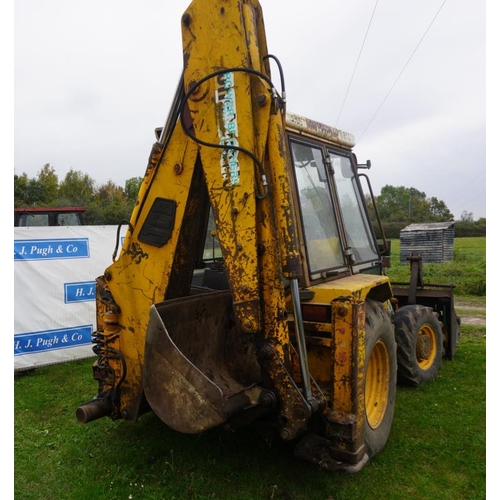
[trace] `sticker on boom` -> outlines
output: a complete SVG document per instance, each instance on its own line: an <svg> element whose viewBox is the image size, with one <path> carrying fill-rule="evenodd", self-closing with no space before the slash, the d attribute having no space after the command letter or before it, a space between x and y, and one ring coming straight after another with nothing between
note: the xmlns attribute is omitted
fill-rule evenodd
<svg viewBox="0 0 500 500"><path fill-rule="evenodd" d="M238 139L238 130L234 82L234 77L233 73L229 72L218 76L217 80L218 86L215 93L216 107L219 114L218 127L219 144L225 146L239 146ZM232 186L238 184L240 172L238 157L239 151L232 148L222 149L220 161L221 173L225 186L229 185Z"/></svg>

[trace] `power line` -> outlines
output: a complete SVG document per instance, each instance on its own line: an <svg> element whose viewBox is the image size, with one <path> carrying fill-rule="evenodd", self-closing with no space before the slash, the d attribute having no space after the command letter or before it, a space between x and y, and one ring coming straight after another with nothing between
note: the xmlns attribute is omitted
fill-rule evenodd
<svg viewBox="0 0 500 500"><path fill-rule="evenodd" d="M486 193L484 189L484 185L481 187L477 185L480 181L484 182L483 176L479 176L474 179L472 183L468 185L467 192L462 195L458 195L452 202L448 204L449 209L453 212L463 212L470 203L482 198L486 199ZM481 190L478 193L477 189ZM475 189L474 186L478 186Z"/></svg>
<svg viewBox="0 0 500 500"><path fill-rule="evenodd" d="M458 200L450 205L450 209L452 207L457 207L457 209L451 211L461 211L465 210L466 205L477 200L477 199L482 198L486 195L482 192L471 197L465 198L467 199Z"/></svg>
<svg viewBox="0 0 500 500"><path fill-rule="evenodd" d="M479 182L485 182L485 180L486 172L485 171L483 175L474 177L468 185L468 192L470 193L471 188L475 187ZM460 203L460 204L464 203L463 198L463 196L459 196L453 200L450 204L450 205L454 205L456 203ZM481 195L482 193L472 198L474 199ZM471 201L473 200L466 200L466 202Z"/></svg>
<svg viewBox="0 0 500 500"><path fill-rule="evenodd" d="M471 206L467 207L467 205L469 205L475 201L482 198L484 195L484 193L479 193L479 194L470 198L461 201L461 204L458 204L454 205L458 208L454 209L453 210L452 206L448 207L451 212L454 213L463 213L464 211L471 212L470 207Z"/></svg>
<svg viewBox="0 0 500 500"><path fill-rule="evenodd" d="M358 140L358 143L375 118L386 101L388 97L396 85L405 70L409 64L414 55L418 49L426 35L446 2L446 0L444 0L431 21L421 38L417 45L411 54L409 58L403 67L401 71L392 85L374 114L363 131Z"/></svg>
<svg viewBox="0 0 500 500"><path fill-rule="evenodd" d="M355 65L349 82L348 87L341 106L336 122L335 127L336 127L339 121L341 115L348 95L352 84L353 79L355 75L360 58L367 38L371 25L378 3L378 0L376 0L374 8L362 43Z"/></svg>

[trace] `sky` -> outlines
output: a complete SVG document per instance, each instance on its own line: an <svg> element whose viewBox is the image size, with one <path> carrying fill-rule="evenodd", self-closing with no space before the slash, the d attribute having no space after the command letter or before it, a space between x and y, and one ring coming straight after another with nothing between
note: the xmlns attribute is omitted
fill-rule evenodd
<svg viewBox="0 0 500 500"><path fill-rule="evenodd" d="M269 52L279 59L285 75L288 110L352 133L357 141L354 150L360 163L371 160L370 180L377 196L384 185L411 187L443 201L458 221L465 211L475 219L486 217L486 1L430 0L415 2L396 0L318 0L296 1L261 0ZM182 69L182 47L180 19L189 2L177 0L117 0L74 2L59 0L16 0L13 5L14 24L14 122L13 153L14 173L35 177L48 162L62 181L70 169L90 175L99 186L111 180L122 187L127 179L143 175L154 138L154 128L164 125ZM271 65L273 78L280 89L277 68Z"/></svg>

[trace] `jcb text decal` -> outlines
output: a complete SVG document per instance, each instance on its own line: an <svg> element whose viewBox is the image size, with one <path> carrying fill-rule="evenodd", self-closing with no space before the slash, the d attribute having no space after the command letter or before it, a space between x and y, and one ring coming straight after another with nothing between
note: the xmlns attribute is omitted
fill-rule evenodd
<svg viewBox="0 0 500 500"><path fill-rule="evenodd" d="M217 108L218 118L217 122L218 126L218 135L220 140L219 145L235 146L239 146L238 139L238 130L236 104L234 85L234 74L229 72L218 76L217 80L218 86L216 90L215 97ZM222 150L220 161L221 173L225 184L229 183L232 185L238 184L240 172L238 158L238 150L231 148Z"/></svg>

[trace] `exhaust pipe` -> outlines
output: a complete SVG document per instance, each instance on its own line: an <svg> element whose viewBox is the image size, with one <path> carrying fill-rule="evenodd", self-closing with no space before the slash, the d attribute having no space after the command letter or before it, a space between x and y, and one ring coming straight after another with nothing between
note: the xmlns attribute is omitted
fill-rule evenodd
<svg viewBox="0 0 500 500"><path fill-rule="evenodd" d="M102 399L95 399L90 401L79 406L76 411L76 417L79 422L83 423L87 423L106 416L110 416L112 412L112 407L106 400Z"/></svg>

